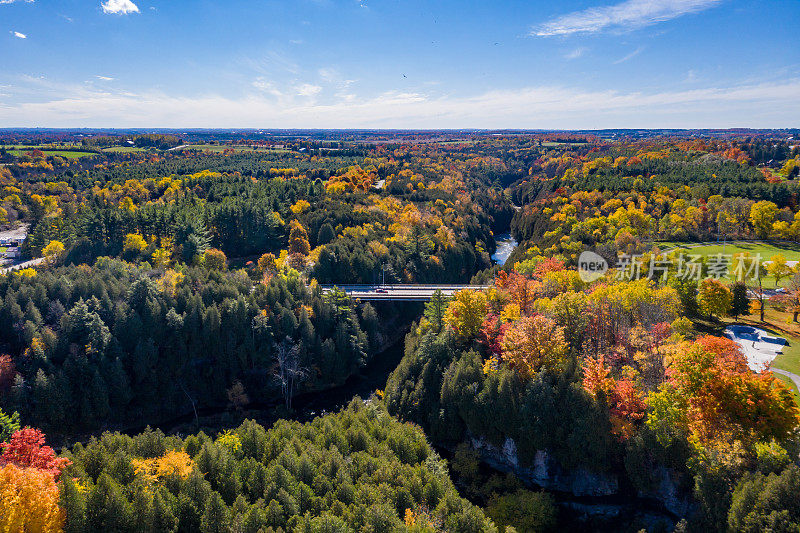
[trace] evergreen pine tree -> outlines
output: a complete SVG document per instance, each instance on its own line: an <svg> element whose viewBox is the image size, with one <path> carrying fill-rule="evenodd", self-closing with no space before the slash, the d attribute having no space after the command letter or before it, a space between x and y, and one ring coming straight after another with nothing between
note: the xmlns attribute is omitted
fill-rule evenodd
<svg viewBox="0 0 800 533"><path fill-rule="evenodd" d="M738 282L732 285L732 292L731 315L735 317L749 313L749 300L747 296L747 288L743 283Z"/></svg>

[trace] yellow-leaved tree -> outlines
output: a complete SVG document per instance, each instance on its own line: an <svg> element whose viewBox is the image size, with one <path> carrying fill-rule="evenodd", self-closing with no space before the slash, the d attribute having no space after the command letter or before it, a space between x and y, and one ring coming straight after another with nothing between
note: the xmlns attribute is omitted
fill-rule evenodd
<svg viewBox="0 0 800 533"><path fill-rule="evenodd" d="M60 257L64 254L65 248L64 244L57 240L52 240L43 248L42 253L43 257L48 265L52 265L56 263Z"/></svg>
<svg viewBox="0 0 800 533"><path fill-rule="evenodd" d="M160 457L147 459L132 459L131 463L136 474L149 483L157 483L173 475L185 479L191 472L194 467L194 463L186 451L175 451L173 450Z"/></svg>
<svg viewBox="0 0 800 533"><path fill-rule="evenodd" d="M486 296L483 292L465 289L455 293L445 313L444 322L449 326L463 339L467 340L475 338L479 332L487 311L487 300Z"/></svg>
<svg viewBox="0 0 800 533"><path fill-rule="evenodd" d="M565 341L563 329L551 319L542 315L535 315L530 317L523 317L513 323L504 336L501 342L502 360L521 375L530 378L542 368L553 370L559 367L567 357L567 345Z"/></svg>
<svg viewBox="0 0 800 533"><path fill-rule="evenodd" d="M137 233L130 233L125 236L123 246L123 250L134 254L138 254L144 251L147 247L147 242L141 234Z"/></svg>
<svg viewBox="0 0 800 533"><path fill-rule="evenodd" d="M54 533L62 531L64 523L64 512L59 507L59 491L53 476L45 471L31 467L19 467L13 464L7 464L0 469L0 531L7 532Z"/></svg>

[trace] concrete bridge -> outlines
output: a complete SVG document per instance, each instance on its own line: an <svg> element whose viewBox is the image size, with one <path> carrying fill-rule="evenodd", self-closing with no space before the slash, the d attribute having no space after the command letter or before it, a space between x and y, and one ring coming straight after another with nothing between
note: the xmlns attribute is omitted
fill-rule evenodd
<svg viewBox="0 0 800 533"><path fill-rule="evenodd" d="M322 285L323 292L331 292L335 286L345 292L352 298L369 301L429 301L434 293L439 290L446 296L452 296L455 292L465 289L481 290L490 288L490 285L448 285L380 284L369 285L363 284L361 285Z"/></svg>

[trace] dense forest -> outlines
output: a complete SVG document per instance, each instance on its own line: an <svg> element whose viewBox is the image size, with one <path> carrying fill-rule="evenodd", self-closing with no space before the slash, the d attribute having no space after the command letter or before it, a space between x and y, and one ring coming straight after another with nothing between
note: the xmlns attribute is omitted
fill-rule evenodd
<svg viewBox="0 0 800 533"><path fill-rule="evenodd" d="M800 311L800 270L779 253L745 275L720 276L713 256L697 255L695 276L682 276L680 249L721 238L796 253L800 232L797 186L800 146L774 134L615 138L578 134L449 134L410 137L389 133L242 141L137 133L87 137L0 151L0 231L27 233L15 268L0 273L0 427L0 529L10 531L429 532L599 530L640 531L791 531L800 526L800 411L795 393L766 368L754 370L742 346L723 335L726 326L742 320L780 333L793 345ZM425 304L353 300L337 284L470 284L490 286L434 295ZM343 390L394 351L398 358L369 395L311 413L296 408L297 398ZM578 267L585 250L593 250L612 267L590 278ZM510 232L519 244L507 261L493 260L497 235ZM619 266L635 255L641 260L637 277ZM746 253L729 257L730 265L753 259ZM776 289L764 293L768 277Z"/></svg>

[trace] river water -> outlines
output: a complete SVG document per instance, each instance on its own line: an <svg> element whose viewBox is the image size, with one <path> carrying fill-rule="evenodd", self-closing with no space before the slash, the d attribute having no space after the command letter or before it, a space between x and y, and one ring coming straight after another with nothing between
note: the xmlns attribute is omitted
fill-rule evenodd
<svg viewBox="0 0 800 533"><path fill-rule="evenodd" d="M503 265L518 244L517 242L510 233L507 233L496 236L496 252L490 257L497 265Z"/></svg>

